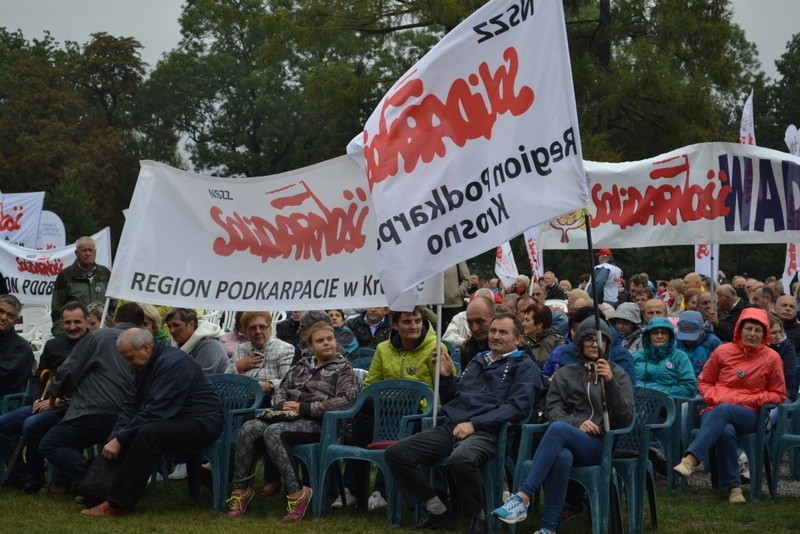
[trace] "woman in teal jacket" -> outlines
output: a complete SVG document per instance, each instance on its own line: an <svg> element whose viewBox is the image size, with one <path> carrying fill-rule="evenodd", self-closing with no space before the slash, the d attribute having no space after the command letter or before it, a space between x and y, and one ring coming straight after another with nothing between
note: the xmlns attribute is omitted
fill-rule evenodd
<svg viewBox="0 0 800 534"><path fill-rule="evenodd" d="M664 392L674 398L693 398L696 394L696 379L692 364L687 355L676 346L674 327L667 317L654 317L649 321L642 334L642 342L643 348L633 354L634 365L636 372L636 386L654 389Z"/></svg>

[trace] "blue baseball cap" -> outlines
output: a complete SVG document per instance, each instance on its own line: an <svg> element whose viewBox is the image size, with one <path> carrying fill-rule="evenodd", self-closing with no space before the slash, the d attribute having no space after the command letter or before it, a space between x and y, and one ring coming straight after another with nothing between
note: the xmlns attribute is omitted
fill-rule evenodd
<svg viewBox="0 0 800 534"><path fill-rule="evenodd" d="M696 341L700 336L704 327L704 321L700 312L694 311L683 311L678 319L676 337L680 341Z"/></svg>

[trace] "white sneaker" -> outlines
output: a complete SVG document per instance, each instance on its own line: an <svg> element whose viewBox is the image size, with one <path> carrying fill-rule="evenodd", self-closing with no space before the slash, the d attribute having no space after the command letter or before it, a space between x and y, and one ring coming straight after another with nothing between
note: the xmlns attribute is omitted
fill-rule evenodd
<svg viewBox="0 0 800 534"><path fill-rule="evenodd" d="M371 511L387 507L387 502L379 492L375 490L370 496L368 500L368 510Z"/></svg>
<svg viewBox="0 0 800 534"><path fill-rule="evenodd" d="M185 463L176 465L174 470L169 476L169 480L182 480L187 478L187 468Z"/></svg>
<svg viewBox="0 0 800 534"><path fill-rule="evenodd" d="M346 487L344 491L346 504L349 508L356 505L356 499ZM331 505L331 508L342 508L342 504L341 495L338 495Z"/></svg>
<svg viewBox="0 0 800 534"><path fill-rule="evenodd" d="M749 483L749 464L747 456L744 451L740 451L740 454L738 458L738 468L740 477Z"/></svg>

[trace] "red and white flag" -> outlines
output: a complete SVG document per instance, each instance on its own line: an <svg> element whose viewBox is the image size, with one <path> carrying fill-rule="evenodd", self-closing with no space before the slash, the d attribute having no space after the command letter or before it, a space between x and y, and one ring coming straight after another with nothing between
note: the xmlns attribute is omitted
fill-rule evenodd
<svg viewBox="0 0 800 534"><path fill-rule="evenodd" d="M497 247L496 252L495 274L502 281L503 285L507 288L514 284L518 275L519 275L511 247L508 241Z"/></svg>
<svg viewBox="0 0 800 534"><path fill-rule="evenodd" d="M364 131L351 141L347 152L365 169L375 210L382 286L391 305L399 295L432 275L496 246L497 241L508 240L533 226L586 206L589 198L584 171L562 2L491 0L454 29L394 84L365 124Z"/></svg>
<svg viewBox="0 0 800 534"><path fill-rule="evenodd" d="M754 126L753 99L753 92L752 89L743 107L740 128L740 143L743 144L756 145L755 131Z"/></svg>
<svg viewBox="0 0 800 534"><path fill-rule="evenodd" d="M525 231L523 235L525 242L531 267L532 279L535 282L542 278L544 273L543 260L543 252L539 243L539 238L541 231L541 226L538 225Z"/></svg>

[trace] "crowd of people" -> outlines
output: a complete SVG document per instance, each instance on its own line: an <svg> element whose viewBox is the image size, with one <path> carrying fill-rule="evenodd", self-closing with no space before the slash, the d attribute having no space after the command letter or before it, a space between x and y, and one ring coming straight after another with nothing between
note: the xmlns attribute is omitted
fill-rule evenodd
<svg viewBox="0 0 800 534"><path fill-rule="evenodd" d="M762 406L797 399L798 296L784 293L779 281L720 276L713 281L694 272L673 280L653 281L644 272L625 278L610 249L599 250L594 276L583 275L574 285L549 271L537 282L522 274L506 289L497 278L482 279L461 263L446 272L442 343L437 343L435 312L422 305L409 312L377 307L360 310L295 310L277 324L267 311L238 311L232 332L223 332L218 323L200 320L198 310L125 302L114 303L113 322L107 326L89 310L103 300L107 269L94 263L94 242L80 238L75 262L55 284L53 333L35 365L31 346L14 331L23 308L12 294L0 296L0 396L28 390L32 403L0 416L0 456L7 465L5 485L44 495L76 493L88 517L130 514L162 456L175 465L174 476L202 445L213 442L222 431L222 408L207 377L222 373L249 376L262 387L264 414L245 423L236 439L228 515L241 516L255 497L286 494L286 521L302 520L314 493L290 459L291 446L319 441L324 412L350 408L360 388L387 379L416 380L433 388L437 373L440 378L438 424L387 447L385 460L405 501L423 509L415 529L439 529L451 527L459 510L471 533L486 533L489 513L510 524L525 520L530 502L542 486L545 494L540 534L552 533L583 504L581 493L568 485L571 467L598 464L606 431L627 426L634 414L633 387L653 388L679 401L699 397L703 402L698 433L673 471L690 477L714 448L718 455L720 487L728 489L730 503L744 502L736 435L753 432ZM551 423L537 448L529 474L501 508L485 510L480 466L496 452L499 428L531 421ZM385 481L379 476L370 489L370 474L363 462L347 462L343 490L331 506L358 505L372 510L387 505ZM372 405L366 404L349 425L348 444L367 448L373 436ZM375 350L366 376L358 380L352 364L363 348ZM92 471L106 472L107 484L100 493L80 491ZM259 492L254 485L258 462L264 468L264 485ZM89 465L84 450L99 445L100 455ZM446 458L445 476L427 475Z"/></svg>

